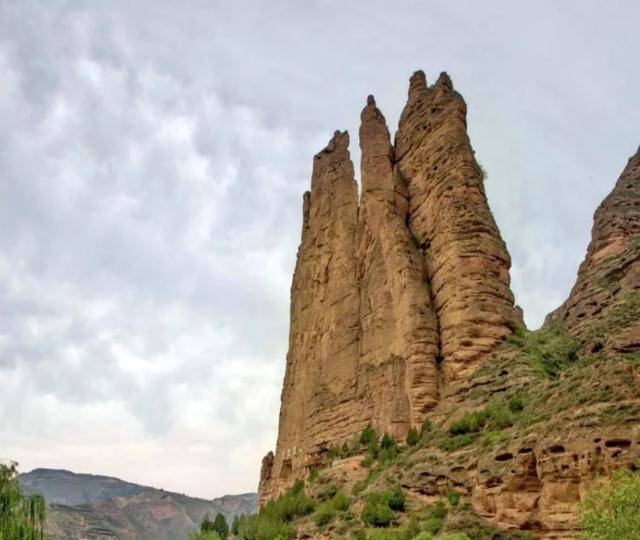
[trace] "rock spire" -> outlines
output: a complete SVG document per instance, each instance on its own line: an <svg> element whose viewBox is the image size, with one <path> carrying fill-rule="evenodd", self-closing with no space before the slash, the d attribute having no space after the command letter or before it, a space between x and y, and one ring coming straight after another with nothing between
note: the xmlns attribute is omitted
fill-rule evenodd
<svg viewBox="0 0 640 540"><path fill-rule="evenodd" d="M311 190L304 195L302 237L292 284L290 333L276 453L263 459L260 488L262 503L326 461L329 448L346 443L370 423L380 432L386 431L399 440L412 427L419 426L451 381L463 379L514 327L518 319L509 285L509 256L490 211L483 188L483 172L475 161L466 131L466 105L445 73L429 88L423 71L416 71L411 78L407 100L393 146L385 119L371 95L362 111L359 138L361 153L361 194L359 200L346 132L336 132L326 148L314 157Z"/></svg>

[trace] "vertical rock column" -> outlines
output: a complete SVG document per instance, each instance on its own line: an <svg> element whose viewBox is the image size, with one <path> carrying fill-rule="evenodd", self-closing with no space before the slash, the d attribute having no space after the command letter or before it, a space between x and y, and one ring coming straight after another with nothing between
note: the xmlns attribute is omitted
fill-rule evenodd
<svg viewBox="0 0 640 540"><path fill-rule="evenodd" d="M355 252L358 203L357 187L348 149L349 137L347 133L336 132L327 147L314 157L311 192L305 194L303 228L291 292L289 349L282 395L277 447L270 473L270 492L275 494L306 474L305 469L329 443L346 439L361 423L362 412L356 404L359 324L359 304Z"/></svg>
<svg viewBox="0 0 640 540"><path fill-rule="evenodd" d="M421 423L427 411L435 405L438 397L436 356L438 351L437 323L431 304L422 255L405 223L408 207L406 188L393 177L393 151L384 117L376 105L373 96L369 96L367 106L362 110L360 132L362 193L359 212L357 257L359 269L361 334L359 380L366 400L370 402L373 421L377 428L388 431L397 437L403 437L410 426Z"/></svg>
<svg viewBox="0 0 640 540"><path fill-rule="evenodd" d="M517 320L513 296L509 284L510 257L489 208L483 187L483 173L476 161L466 131L466 106L461 96L454 91L449 77L443 73L433 87L428 88L424 74L421 70L411 77L408 101L402 113L395 141L396 172L406 182L409 192L410 228L422 248L439 325L441 350L445 380L459 379L474 370L484 355L493 349L496 343L510 333Z"/></svg>

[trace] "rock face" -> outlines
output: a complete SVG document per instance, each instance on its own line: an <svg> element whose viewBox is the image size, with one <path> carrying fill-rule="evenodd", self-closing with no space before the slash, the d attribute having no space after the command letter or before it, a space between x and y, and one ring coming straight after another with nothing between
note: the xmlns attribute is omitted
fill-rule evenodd
<svg viewBox="0 0 640 540"><path fill-rule="evenodd" d="M513 295L509 287L510 258L487 203L483 185L483 172L475 160L466 131L466 105L461 96L455 91L448 76L442 73L433 87L427 88L424 72L418 71L410 80L409 98L401 117L395 145L398 175L407 183L409 195L409 225L422 249L440 328L441 352L446 380L463 377L478 366L478 361L512 330L517 321Z"/></svg>
<svg viewBox="0 0 640 540"><path fill-rule="evenodd" d="M263 460L260 485L260 502L264 502L327 461L326 454L332 446L340 446L370 423L379 431L401 439L412 426L420 426L428 411L435 407L448 383L465 377L519 322L509 285L510 258L492 216L484 192L482 171L476 162L466 132L466 105L444 73L432 88L427 87L424 73L418 72L411 78L408 100L392 147L386 122L371 95L362 113L360 132L362 193L359 199L348 149L349 134L336 132L326 148L314 157L311 190L304 195L302 236L291 292L291 325L276 452Z"/></svg>
<svg viewBox="0 0 640 540"><path fill-rule="evenodd" d="M629 160L611 193L605 198L595 213L591 239L586 256L579 269L577 280L567 301L549 317L549 321L561 321L577 337L595 352L602 349L623 352L640 351L640 150Z"/></svg>

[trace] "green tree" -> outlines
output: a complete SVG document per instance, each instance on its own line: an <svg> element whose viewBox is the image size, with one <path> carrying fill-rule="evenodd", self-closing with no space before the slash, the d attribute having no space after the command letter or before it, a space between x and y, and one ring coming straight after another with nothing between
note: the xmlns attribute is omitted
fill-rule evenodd
<svg viewBox="0 0 640 540"><path fill-rule="evenodd" d="M239 515L236 515L233 520L231 528L231 531L233 535L238 535L239 529L239 522L243 515L237 516Z"/></svg>
<svg viewBox="0 0 640 540"><path fill-rule="evenodd" d="M607 540L640 538L640 475L622 468L614 472L610 480L602 479L597 481L581 508L580 522L583 529L583 538L591 540Z"/></svg>
<svg viewBox="0 0 640 540"><path fill-rule="evenodd" d="M217 532L222 539L226 539L229 534L229 528L228 524L224 515L218 512L213 523L213 531Z"/></svg>
<svg viewBox="0 0 640 540"><path fill-rule="evenodd" d="M22 492L17 480L17 464L12 462L8 464L0 464L0 540L42 540L44 536L45 516L45 503L43 497L39 495L26 496Z"/></svg>
<svg viewBox="0 0 640 540"><path fill-rule="evenodd" d="M413 446L418 443L420 439L420 435L417 429L418 428L413 427L409 429L409 430L406 437L406 442L408 446Z"/></svg>

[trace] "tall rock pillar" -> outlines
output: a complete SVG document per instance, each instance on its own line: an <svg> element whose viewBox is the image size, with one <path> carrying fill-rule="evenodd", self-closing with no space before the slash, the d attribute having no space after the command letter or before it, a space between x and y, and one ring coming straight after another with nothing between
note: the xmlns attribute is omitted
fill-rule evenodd
<svg viewBox="0 0 640 540"><path fill-rule="evenodd" d="M511 332L517 321L509 275L510 257L488 206L483 184L483 172L475 160L466 130L466 104L454 89L448 76L443 73L432 87L427 87L425 74L419 70L411 77L408 101L402 113L395 139L396 172L409 187L409 225L422 250L438 319L445 380L461 378L475 369L484 355L493 349L494 345Z"/></svg>
<svg viewBox="0 0 640 540"><path fill-rule="evenodd" d="M359 211L357 260L360 291L360 314L362 331L360 341L360 383L365 391L365 396L371 403L372 417L377 428L386 430L398 437L402 437L412 425L420 425L426 412L436 404L438 398L436 357L438 352L437 327L421 253L406 225L408 206L406 187L393 174L393 150L384 117L376 105L373 96L369 96L367 106L362 110L360 133L362 192Z"/></svg>

